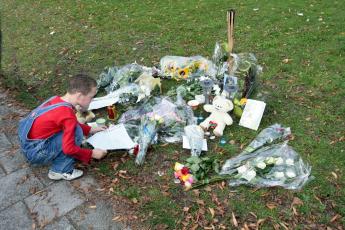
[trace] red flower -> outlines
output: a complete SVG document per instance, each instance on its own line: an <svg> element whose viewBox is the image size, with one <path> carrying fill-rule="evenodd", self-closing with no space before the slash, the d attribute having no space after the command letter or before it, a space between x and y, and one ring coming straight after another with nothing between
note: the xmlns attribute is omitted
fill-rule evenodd
<svg viewBox="0 0 345 230"><path fill-rule="evenodd" d="M136 156L137 156L140 148L139 144L137 144L134 148L133 154Z"/></svg>
<svg viewBox="0 0 345 230"><path fill-rule="evenodd" d="M181 171L183 175L187 175L189 173L189 169L187 167L183 167L181 170Z"/></svg>

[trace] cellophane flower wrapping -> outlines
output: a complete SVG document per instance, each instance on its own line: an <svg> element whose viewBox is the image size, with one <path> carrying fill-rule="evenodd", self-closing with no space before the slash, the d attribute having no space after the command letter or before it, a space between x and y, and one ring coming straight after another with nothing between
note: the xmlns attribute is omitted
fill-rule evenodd
<svg viewBox="0 0 345 230"><path fill-rule="evenodd" d="M263 147L249 154L239 155L226 161L222 168L220 175L233 175L233 179L229 179L229 186L236 186L244 184L256 187L267 187L280 186L286 189L299 190L310 180L311 168L308 164L304 163L299 154L292 149L287 143L287 140L286 142Z"/></svg>
<svg viewBox="0 0 345 230"><path fill-rule="evenodd" d="M155 138L157 134L157 131L159 126L163 121L155 115L151 116L146 115L141 119L141 123L139 127L139 151L136 157L135 162L137 165L142 165L144 162L147 150L150 145Z"/></svg>
<svg viewBox="0 0 345 230"><path fill-rule="evenodd" d="M281 140L286 140L290 135L291 137L291 131L290 127L284 127L280 124L274 124L262 130L256 137L245 149L241 154L244 154L252 152L260 148L265 145L273 143L274 141Z"/></svg>
<svg viewBox="0 0 345 230"><path fill-rule="evenodd" d="M138 65L137 63L133 63L120 67L113 66L113 67L106 67L97 80L97 89L104 88L107 94L107 97L118 98L117 103L122 104L134 104L140 101L144 98L150 96L151 90L147 91L147 89L139 84L135 81L141 76L145 75L150 76L157 75L158 70L154 67L149 67Z"/></svg>
<svg viewBox="0 0 345 230"><path fill-rule="evenodd" d="M202 75L206 75L215 77L216 73L215 65L212 62L201 56L186 57L176 56L164 56L160 61L160 67L162 76L170 77L176 80L189 80L198 77Z"/></svg>
<svg viewBox="0 0 345 230"><path fill-rule="evenodd" d="M191 156L200 156L201 154L203 144L204 136L204 132L200 126L196 125L189 125L184 128L184 133L189 143L191 151Z"/></svg>
<svg viewBox="0 0 345 230"><path fill-rule="evenodd" d="M143 161L148 147L156 138L150 140L150 134L156 133L159 142L172 143L181 142L185 126L191 124L195 124L194 114L190 107L183 103L177 104L171 101L169 97L156 97L142 105L133 108L128 110L122 114L118 121L120 123L124 123L128 133L132 139L140 144L140 154L138 162L140 165ZM158 125L154 131L152 128L155 122L145 119L141 119L144 117L152 118L153 117L160 117L162 122ZM136 130L135 127L139 127Z"/></svg>

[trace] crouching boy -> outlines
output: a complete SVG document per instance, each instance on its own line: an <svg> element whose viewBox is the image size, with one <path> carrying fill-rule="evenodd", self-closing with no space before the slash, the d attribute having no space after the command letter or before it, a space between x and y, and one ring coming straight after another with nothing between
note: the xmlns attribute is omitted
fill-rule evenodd
<svg viewBox="0 0 345 230"><path fill-rule="evenodd" d="M73 168L77 159L86 164L90 162L91 158L100 159L106 155L107 151L99 149L88 149L80 147L83 139L83 135L87 136L90 133L95 133L105 129L105 127L90 128L92 127L79 123L75 115L75 107L79 106L82 108L87 109L92 99L96 93L96 81L87 75L79 74L70 79L67 91L64 96L54 96L43 103L35 109L26 117L19 122L18 134L22 152L28 161L32 164L38 165L51 163L51 167L47 176L53 180L61 180L59 179L71 180L82 176L83 171Z"/></svg>

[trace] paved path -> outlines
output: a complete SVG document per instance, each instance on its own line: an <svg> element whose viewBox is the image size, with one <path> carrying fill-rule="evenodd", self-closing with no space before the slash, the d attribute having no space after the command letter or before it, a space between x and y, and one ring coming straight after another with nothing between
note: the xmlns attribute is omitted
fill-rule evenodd
<svg viewBox="0 0 345 230"><path fill-rule="evenodd" d="M18 147L18 141L16 137L16 125L21 116L24 116L28 111L22 110L15 106L8 100L6 92L0 90L0 230L21 229L19 230L30 229L120 229L130 229L112 220L116 214L113 206L98 196L102 191L94 177L87 174L81 178L74 181L52 181L47 178L48 167L32 167L27 164Z"/></svg>

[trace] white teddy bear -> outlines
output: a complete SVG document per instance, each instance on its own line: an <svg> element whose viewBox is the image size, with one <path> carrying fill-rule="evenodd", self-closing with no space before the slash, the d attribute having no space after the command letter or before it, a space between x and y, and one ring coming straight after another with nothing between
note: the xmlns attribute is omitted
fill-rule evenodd
<svg viewBox="0 0 345 230"><path fill-rule="evenodd" d="M223 135L223 131L226 125L231 125L233 122L231 116L227 113L233 109L233 103L229 100L227 99L223 96L216 96L213 100L212 105L208 104L203 107L205 111L210 112L210 116L205 119L200 125L203 129L207 129L211 127L215 128L214 129L213 133L217 136L221 136Z"/></svg>

